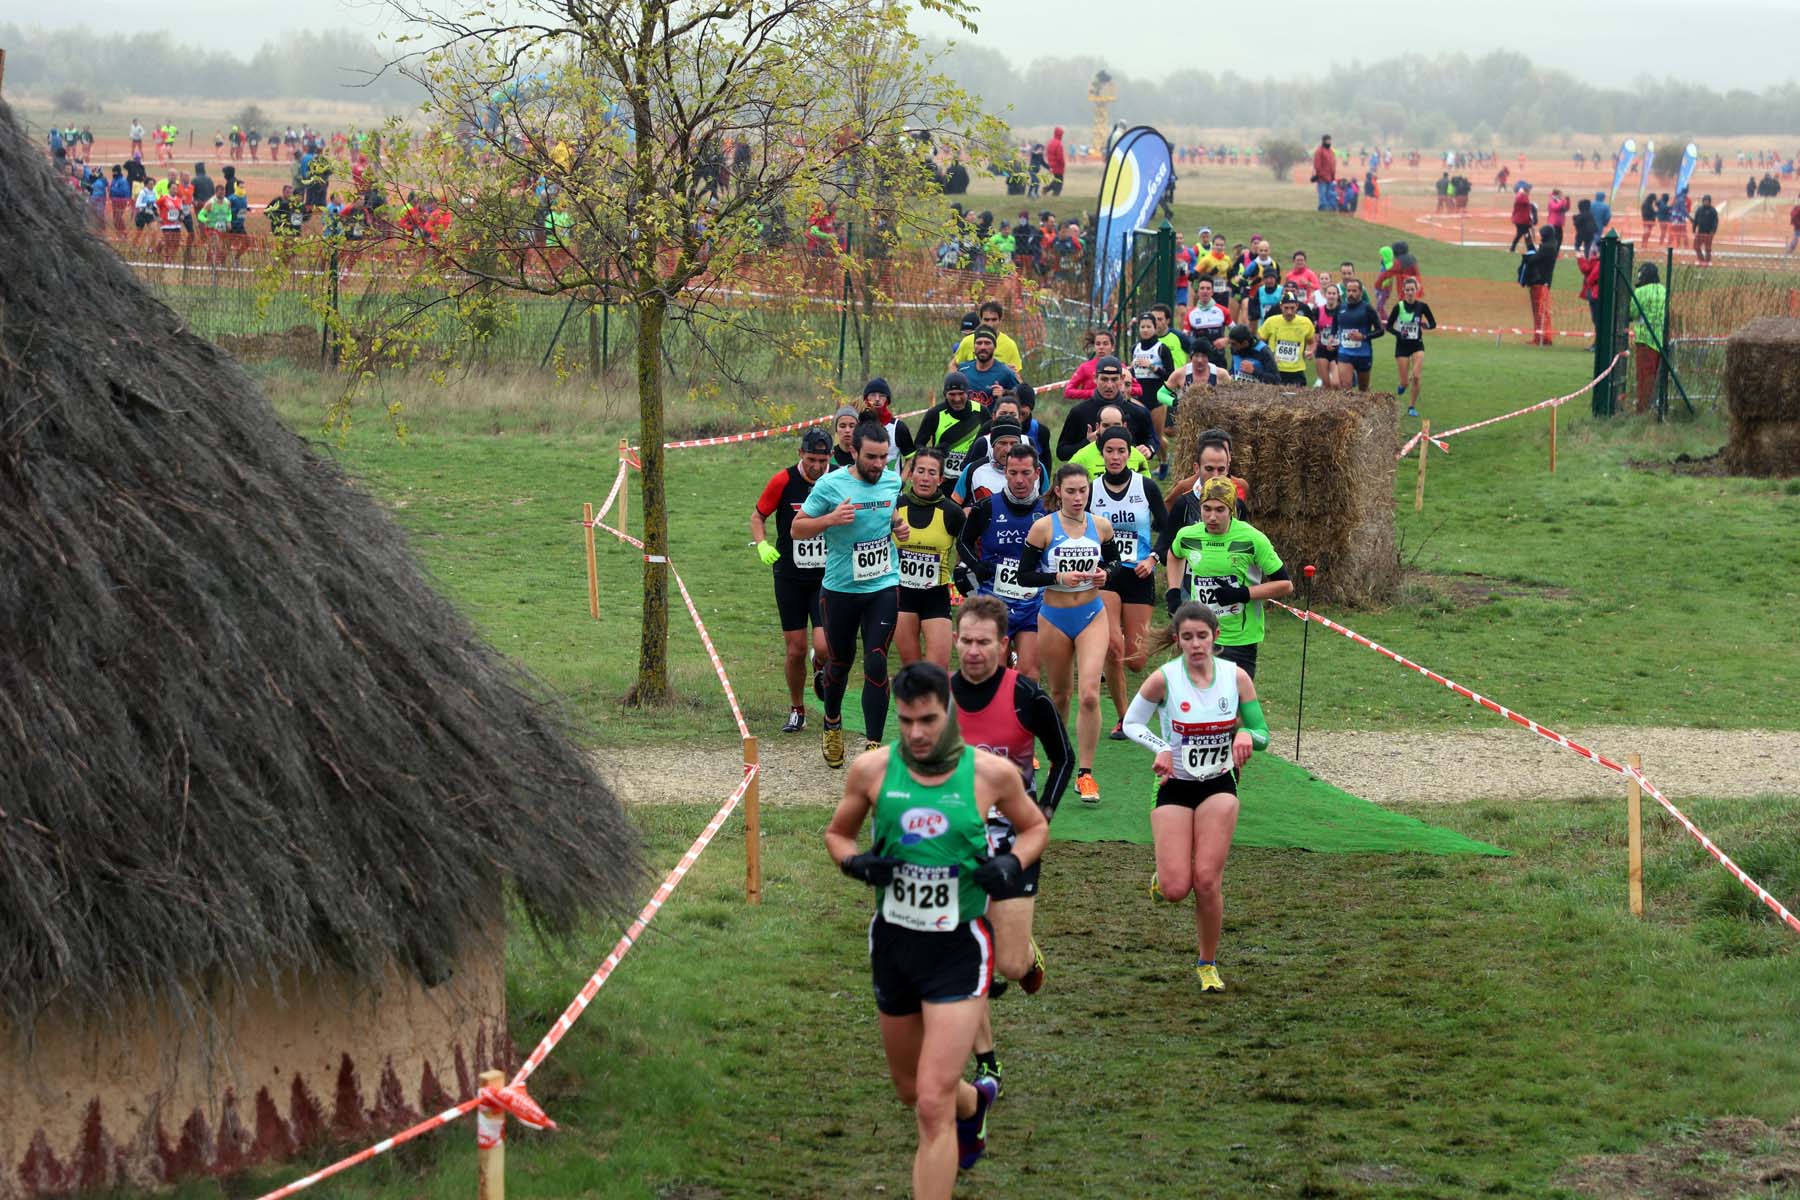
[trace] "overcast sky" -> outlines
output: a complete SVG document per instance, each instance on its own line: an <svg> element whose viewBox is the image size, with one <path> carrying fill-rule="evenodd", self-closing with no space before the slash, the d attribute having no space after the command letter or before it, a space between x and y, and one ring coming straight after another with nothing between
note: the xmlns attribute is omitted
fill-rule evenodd
<svg viewBox="0 0 1800 1200"><path fill-rule="evenodd" d="M1299 30L1301 52L1322 57L1335 53L1370 62L1400 53L1519 51L1541 65L1560 67L1594 83L1620 86L1645 75L1660 79L1674 74L1719 89L1745 87L1755 90L1800 76L1793 50L1800 42L1800 0L1667 4L1622 4L1615 0L1553 0L1552 4L1412 4L1359 6L1338 0L1287 0L1281 7L1283 31ZM1283 75L1298 69L1280 40L1262 39L1268 52L1262 58L1245 53L1256 30L1255 6L1173 4L1161 9L1096 0L986 0L980 6L982 32L968 39L1025 58L1093 51L1131 75L1145 72L1144 35L1155 30L1159 68L1172 67L1184 45L1194 49L1190 61L1204 69L1259 67ZM381 6L368 0L292 0L278 5L231 0L85 0L49 5L39 0L0 0L0 21L54 27L80 24L121 31L167 30L178 40L249 52L267 38L296 27L378 29ZM956 32L948 22L923 16L915 19L920 32L949 36Z"/></svg>

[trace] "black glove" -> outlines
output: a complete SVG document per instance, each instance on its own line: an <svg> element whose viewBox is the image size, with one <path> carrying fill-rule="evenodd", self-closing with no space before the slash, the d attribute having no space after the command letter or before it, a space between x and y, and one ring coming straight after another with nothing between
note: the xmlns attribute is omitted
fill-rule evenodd
<svg viewBox="0 0 1800 1200"><path fill-rule="evenodd" d="M1235 577L1213 577L1213 596L1219 604L1235 604L1246 603L1250 601L1249 587L1239 583Z"/></svg>
<svg viewBox="0 0 1800 1200"><path fill-rule="evenodd" d="M1165 603L1168 614L1172 617L1182 602L1182 590L1178 587L1171 587L1165 591Z"/></svg>
<svg viewBox="0 0 1800 1200"><path fill-rule="evenodd" d="M979 585L979 577L976 571L965 563L958 563L953 571L953 579L958 591L965 596L970 596L977 592Z"/></svg>
<svg viewBox="0 0 1800 1200"><path fill-rule="evenodd" d="M886 887L891 883L902 860L870 852L849 856L839 864L843 874L876 887Z"/></svg>
<svg viewBox="0 0 1800 1200"><path fill-rule="evenodd" d="M972 880L985 891L991 895L1014 889L1022 877L1023 867L1017 856L1011 853L1003 853L982 861L971 874Z"/></svg>
<svg viewBox="0 0 1800 1200"><path fill-rule="evenodd" d="M991 582L996 578L997 564L982 562L975 568L978 579L983 582Z"/></svg>

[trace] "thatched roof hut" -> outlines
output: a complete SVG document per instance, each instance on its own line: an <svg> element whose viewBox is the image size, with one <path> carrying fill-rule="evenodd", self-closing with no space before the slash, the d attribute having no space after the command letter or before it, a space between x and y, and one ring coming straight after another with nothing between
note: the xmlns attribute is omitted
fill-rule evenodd
<svg viewBox="0 0 1800 1200"><path fill-rule="evenodd" d="M626 899L639 869L635 837L620 808L532 681L491 649L431 586L394 521L330 462L282 426L251 377L146 293L111 249L86 234L81 210L0 102L0 540L0 1025L14 1036L0 1094L20 1090L34 1069L32 1050L66 1037L126 1041L127 1025L170 1020L185 1030L237 1030L270 991L301 998L335 981L368 999L431 999L450 976L497 976L493 935L503 887L533 924L552 933ZM16 1125L0 1138L0 1192L139 1176L125 1145L151 1136L103 1112L103 1138L117 1140L98 1177L74 1179L72 1151L54 1135L34 1139L36 1181L19 1182L25 1148ZM385 1093L364 1118L431 1102L417 1060L353 1064L367 1093ZM169 1146L185 1139L188 1101L163 1094L140 1105ZM230 1144L215 1079L205 1110L217 1166L246 1158L250 1139ZM504 1060L493 980L482 984L482 1058ZM423 1077L458 1091L468 1023L455 1035L457 1067L425 1057ZM78 1126L91 1117L77 1081L68 1087ZM292 1093L333 1091L296 1076Z"/></svg>

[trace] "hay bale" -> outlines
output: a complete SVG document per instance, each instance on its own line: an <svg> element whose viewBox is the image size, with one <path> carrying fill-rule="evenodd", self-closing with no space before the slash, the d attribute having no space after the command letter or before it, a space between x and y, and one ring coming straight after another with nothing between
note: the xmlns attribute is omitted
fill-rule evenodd
<svg viewBox="0 0 1800 1200"><path fill-rule="evenodd" d="M1394 495L1397 436L1397 405L1392 395L1330 389L1288 389L1265 385L1229 383L1217 386L1191 385L1182 396L1174 438L1177 463L1192 464L1200 433L1214 426L1229 430L1233 438L1233 471L1250 482L1252 523L1270 537L1278 553L1297 576L1300 563L1317 565L1314 601L1356 607L1389 599L1400 579L1400 567L1395 535Z"/></svg>
<svg viewBox="0 0 1800 1200"><path fill-rule="evenodd" d="M1730 474L1762 476L1789 476L1800 474L1800 320L1762 316L1741 327L1727 342L1725 384L1730 429L1725 466Z"/></svg>

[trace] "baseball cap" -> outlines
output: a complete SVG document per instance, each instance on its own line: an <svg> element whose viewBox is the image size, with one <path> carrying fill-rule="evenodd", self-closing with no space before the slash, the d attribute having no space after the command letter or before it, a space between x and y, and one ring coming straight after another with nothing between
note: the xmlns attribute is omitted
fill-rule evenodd
<svg viewBox="0 0 1800 1200"><path fill-rule="evenodd" d="M960 322L960 331L965 334L973 333L980 323L978 314L971 310L963 315Z"/></svg>
<svg viewBox="0 0 1800 1200"><path fill-rule="evenodd" d="M821 428L815 426L806 430L801 437L800 450L801 454L824 454L830 452L833 445L831 437Z"/></svg>
<svg viewBox="0 0 1800 1200"><path fill-rule="evenodd" d="M1122 373L1123 368L1122 363L1117 357L1109 355L1101 358L1096 362L1095 371L1096 375L1107 373Z"/></svg>

